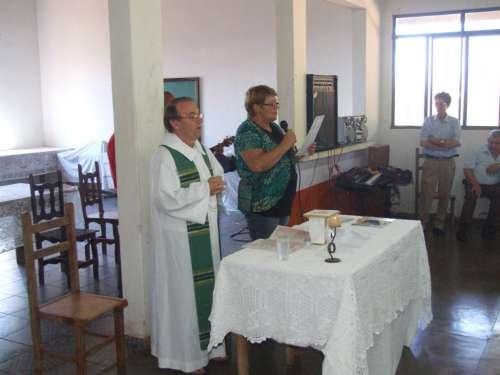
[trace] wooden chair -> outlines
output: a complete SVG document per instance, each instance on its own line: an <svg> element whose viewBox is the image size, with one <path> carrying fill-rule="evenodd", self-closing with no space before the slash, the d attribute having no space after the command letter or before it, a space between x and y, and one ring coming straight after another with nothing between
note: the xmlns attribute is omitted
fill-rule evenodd
<svg viewBox="0 0 500 375"><path fill-rule="evenodd" d="M30 315L32 336L35 364L35 375L43 374L43 363L45 357L52 357L63 361L76 363L76 374L81 375L87 374L86 367L86 358L114 341L116 346L117 366L120 370L125 368L123 309L129 304L125 299L97 295L80 292L76 243L76 235L74 227L74 206L69 202L64 208L64 216L47 221L34 224L29 213L25 213L22 217ZM35 261L41 257L45 257L63 252L67 253L68 265L68 271L71 281L71 288L69 293L45 304L38 304L35 270ZM48 350L42 346L41 323L44 319L69 325L74 331L76 348L74 355ZM66 237L64 241L45 248L37 249L33 248L33 237L40 233L58 228L65 231ZM113 312L114 318L114 335L106 335L89 331L87 327L89 323L109 312ZM103 338L101 342L88 349L85 345L85 335Z"/></svg>
<svg viewBox="0 0 500 375"><path fill-rule="evenodd" d="M103 254L107 255L107 244L113 244L115 251L115 262L117 266L118 276L118 286L121 297L122 293L121 268L121 262L120 243L118 227L119 223L118 216L118 212L114 211L104 211L102 188L99 166L98 162L95 162L95 172L83 173L81 164L78 165L79 185L79 191L85 227L89 229L92 223L97 224L100 229L100 233L96 238L96 242L101 244ZM111 224L113 236L108 238L107 231L107 224ZM87 210L96 204L98 211L95 213L89 214Z"/></svg>
<svg viewBox="0 0 500 375"><path fill-rule="evenodd" d="M415 215L418 219L419 214L418 210L421 193L420 191L421 187L421 177L420 175L423 170L423 167L421 163L421 159L424 159L424 154L420 153L420 148L418 147L416 148L415 157L415 208L414 206ZM450 212L449 216L450 224L453 225L455 216L455 201L456 199L454 195L450 195ZM436 192L433 197L433 199L440 199Z"/></svg>
<svg viewBox="0 0 500 375"><path fill-rule="evenodd" d="M51 182L47 174L36 176L42 183L35 183L35 177L31 174L29 178L31 197L31 205L33 222L38 223L42 221L64 216L64 192L61 172L59 169L56 174L57 178L55 182ZM75 229L76 238L77 242L85 242L85 261L78 261L79 268L93 267L93 275L95 280L99 280L99 267L96 242L95 242L97 230L83 229ZM36 248L41 248L43 241L48 241L52 243L64 242L65 238L65 232L59 229L37 233L35 237ZM38 277L40 286L45 284L44 269L47 264L54 264L61 263L64 269L65 257L63 256L46 258L38 258ZM90 256L90 248L92 251L92 256Z"/></svg>

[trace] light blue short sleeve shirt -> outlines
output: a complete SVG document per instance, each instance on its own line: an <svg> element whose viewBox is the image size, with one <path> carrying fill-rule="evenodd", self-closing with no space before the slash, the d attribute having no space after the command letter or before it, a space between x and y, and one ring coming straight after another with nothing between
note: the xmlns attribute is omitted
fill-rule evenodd
<svg viewBox="0 0 500 375"><path fill-rule="evenodd" d="M479 149L471 153L465 161L464 164L464 168L473 170L474 175L480 184L488 185L492 185L500 183L500 170L494 174L489 174L485 171L491 164L500 163L500 155L495 160L489 150L487 145L482 145Z"/></svg>
<svg viewBox="0 0 500 375"><path fill-rule="evenodd" d="M431 136L444 139L453 139L459 141L461 137L460 128L458 121L456 118L446 115L447 116L441 120L436 115L426 118L421 131L420 140L427 140ZM457 148L438 150L423 148L424 154L436 157L451 157L457 155Z"/></svg>

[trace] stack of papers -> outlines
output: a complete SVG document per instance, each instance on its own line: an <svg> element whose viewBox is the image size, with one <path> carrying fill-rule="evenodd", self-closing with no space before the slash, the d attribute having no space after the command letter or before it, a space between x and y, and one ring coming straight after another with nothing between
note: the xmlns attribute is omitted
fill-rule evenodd
<svg viewBox="0 0 500 375"><path fill-rule="evenodd" d="M381 218L371 217L364 217L357 219L352 225L362 226L375 227L383 227L388 225L394 221L394 219Z"/></svg>
<svg viewBox="0 0 500 375"><path fill-rule="evenodd" d="M294 228L283 226L278 225L273 233L271 234L270 239L276 239L279 237L288 237L292 241L300 241L303 243L310 243L310 236L308 231L301 229Z"/></svg>
<svg viewBox="0 0 500 375"><path fill-rule="evenodd" d="M243 248L248 249L254 249L272 251L277 251L277 239L259 239L252 242L243 245ZM304 241L290 240L289 244L290 248L289 249L291 253L305 247Z"/></svg>

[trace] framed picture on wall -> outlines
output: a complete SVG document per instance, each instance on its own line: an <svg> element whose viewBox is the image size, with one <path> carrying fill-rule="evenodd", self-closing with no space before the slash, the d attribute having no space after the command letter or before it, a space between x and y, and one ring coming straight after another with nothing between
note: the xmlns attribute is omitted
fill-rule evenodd
<svg viewBox="0 0 500 375"><path fill-rule="evenodd" d="M175 98L182 97L188 97L192 98L197 105L201 112L200 87L200 77L190 77L188 78L164 78L164 92L170 92Z"/></svg>

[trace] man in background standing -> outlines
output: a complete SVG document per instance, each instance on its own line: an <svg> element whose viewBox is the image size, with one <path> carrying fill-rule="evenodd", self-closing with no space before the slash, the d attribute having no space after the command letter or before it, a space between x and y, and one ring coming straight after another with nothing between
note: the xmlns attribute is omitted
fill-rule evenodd
<svg viewBox="0 0 500 375"><path fill-rule="evenodd" d="M420 206L420 218L424 227L427 227L429 220L429 215L436 189L439 199L438 207L434 223L433 233L436 235L444 235L444 224L447 214L450 194L452 189L455 172L455 163L454 159L457 155L457 149L460 145L460 127L457 119L448 115L446 112L451 102L451 98L448 93L442 92L434 96L437 114L429 117L424 122L420 138L420 144L423 149L425 160L423 164Z"/></svg>

